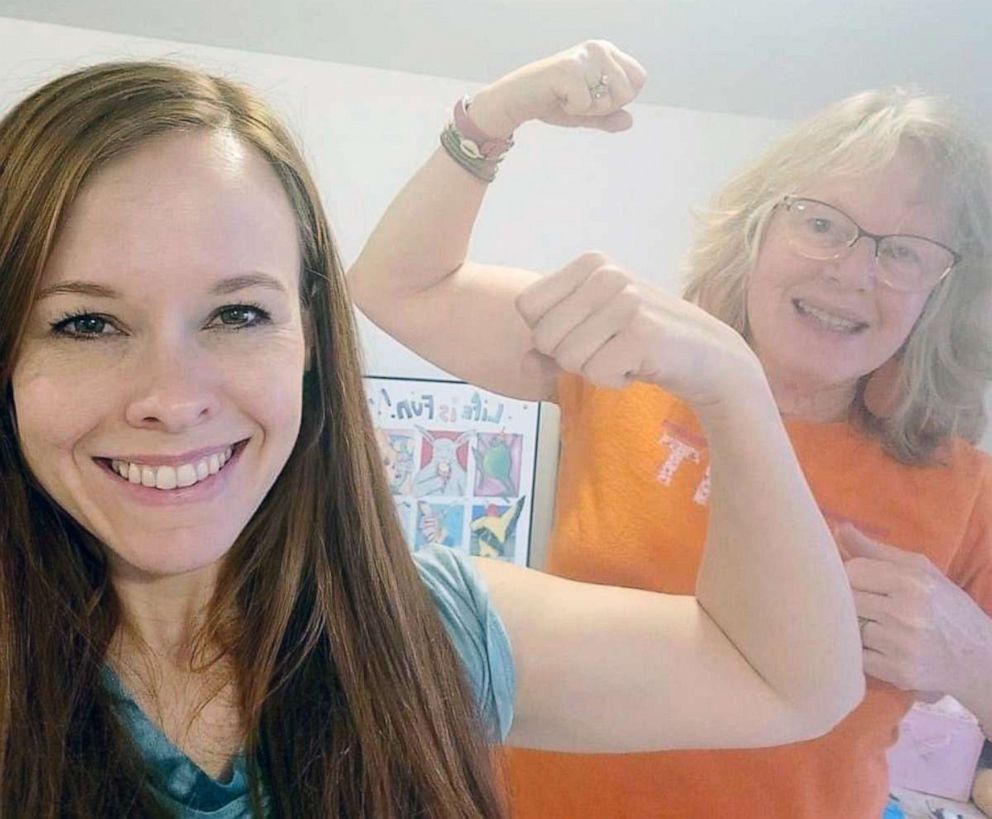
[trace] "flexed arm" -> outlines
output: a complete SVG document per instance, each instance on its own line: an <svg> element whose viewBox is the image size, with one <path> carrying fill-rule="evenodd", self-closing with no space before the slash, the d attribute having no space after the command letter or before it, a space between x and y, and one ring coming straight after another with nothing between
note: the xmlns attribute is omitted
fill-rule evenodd
<svg viewBox="0 0 992 819"><path fill-rule="evenodd" d="M510 743L572 751L640 751L663 748L759 746L799 741L826 733L862 699L864 687L860 642L852 597L837 548L798 465L761 366L746 342L731 328L684 300L647 287L607 260L592 253L527 289L517 303L542 355L608 389L636 380L659 386L690 403L704 427L711 459L710 516L696 598L578 583L486 561L478 561L509 632L519 672L517 714Z"/></svg>
<svg viewBox="0 0 992 819"><path fill-rule="evenodd" d="M487 185L439 148L393 200L348 274L352 296L368 317L411 349L453 374L500 393L531 399L553 399L555 368L526 366L526 356L533 349L529 330L513 306L517 295L540 276L528 270L481 265L466 260L469 240ZM637 96L646 74L635 61L608 43L593 41L523 67L481 90L473 99L467 113L474 126L493 137L506 137L526 121L537 119L558 125L590 127L610 131L628 129L632 117L621 108ZM437 316L454 315L460 319L438 334Z"/></svg>

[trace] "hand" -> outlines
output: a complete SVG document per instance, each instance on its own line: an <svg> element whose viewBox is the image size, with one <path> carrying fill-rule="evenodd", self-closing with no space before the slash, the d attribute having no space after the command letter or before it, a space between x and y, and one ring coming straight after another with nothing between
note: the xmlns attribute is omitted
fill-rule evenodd
<svg viewBox="0 0 992 819"><path fill-rule="evenodd" d="M730 327L694 305L635 278L599 253L586 253L559 271L547 275L523 291L516 300L518 310L531 329L534 348L529 364L539 368L558 367L568 372L580 374L598 386L620 389L635 380L656 384L697 406L710 405L729 399L741 399L739 392L745 378L764 379L759 362L741 336Z"/></svg>
<svg viewBox="0 0 992 819"><path fill-rule="evenodd" d="M443 536L443 530L437 515L436 515L428 503L420 502L420 514L419 527L421 532L424 537L426 544L430 545L435 544L442 544Z"/></svg>
<svg viewBox="0 0 992 819"><path fill-rule="evenodd" d="M969 595L952 582L924 556L871 540L852 525L846 524L835 530L839 545L851 558L845 564L862 630L864 666L866 673L906 690L955 694L960 683L972 674L979 636L989 631L988 618Z"/></svg>
<svg viewBox="0 0 992 819"><path fill-rule="evenodd" d="M560 53L517 69L483 89L473 98L469 113L472 120L482 131L495 137L507 136L526 121L537 119L557 125L588 127L617 132L629 128L632 122L630 114L621 109L636 97L645 82L646 72L637 61L607 41L595 40L583 43Z"/></svg>

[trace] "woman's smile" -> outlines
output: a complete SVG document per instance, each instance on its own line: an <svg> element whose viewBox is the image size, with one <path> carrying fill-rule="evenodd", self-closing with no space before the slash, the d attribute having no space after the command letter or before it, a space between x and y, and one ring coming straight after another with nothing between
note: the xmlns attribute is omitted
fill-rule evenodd
<svg viewBox="0 0 992 819"><path fill-rule="evenodd" d="M201 502L212 499L224 489L231 477L230 472L240 460L240 456L250 440L246 439L233 445L196 458L183 456L183 463L165 463L175 458L134 456L134 460L122 459L93 458L112 481L135 500L143 503L166 504Z"/></svg>

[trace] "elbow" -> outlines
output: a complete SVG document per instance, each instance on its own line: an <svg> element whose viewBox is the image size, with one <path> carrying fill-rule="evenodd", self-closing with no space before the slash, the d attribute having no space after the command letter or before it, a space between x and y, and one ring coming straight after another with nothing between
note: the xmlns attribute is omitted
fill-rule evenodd
<svg viewBox="0 0 992 819"><path fill-rule="evenodd" d="M794 741L805 741L819 738L829 733L852 712L859 706L865 696L865 677L859 667L856 674L845 674L842 679L837 681L828 695L822 688L814 693L802 709L806 716L801 725L802 736Z"/></svg>
<svg viewBox="0 0 992 819"><path fill-rule="evenodd" d="M374 288L369 287L368 280L369 276L365 272L362 266L357 262L346 271L345 278L348 293L352 301L358 308L367 313L370 299L370 295Z"/></svg>

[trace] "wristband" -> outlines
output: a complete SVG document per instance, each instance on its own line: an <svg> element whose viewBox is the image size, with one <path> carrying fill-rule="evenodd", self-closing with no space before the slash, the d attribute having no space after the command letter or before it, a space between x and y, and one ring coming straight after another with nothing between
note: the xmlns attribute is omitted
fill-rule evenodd
<svg viewBox="0 0 992 819"><path fill-rule="evenodd" d="M495 177L499 164L514 143L512 136L501 138L491 137L476 126L468 116L469 100L464 96L455 104L452 119L442 132L440 139L441 144L452 159L479 179L490 183Z"/></svg>

